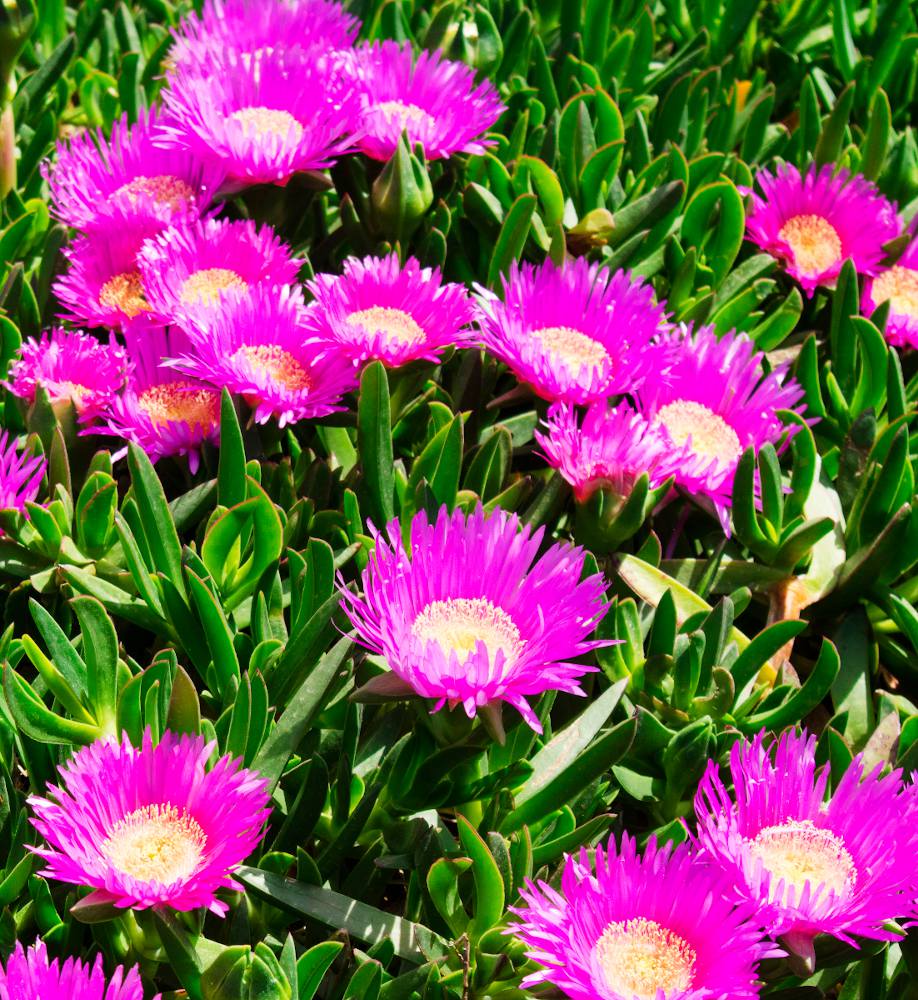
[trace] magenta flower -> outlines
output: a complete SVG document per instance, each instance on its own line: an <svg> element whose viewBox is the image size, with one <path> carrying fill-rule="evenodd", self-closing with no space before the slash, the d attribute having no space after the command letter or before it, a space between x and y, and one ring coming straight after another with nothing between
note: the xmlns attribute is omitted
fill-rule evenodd
<svg viewBox="0 0 918 1000"><path fill-rule="evenodd" d="M526 944L528 957L544 967L523 979L523 990L549 982L573 1000L752 1000L758 996L756 964L775 952L765 941L753 907L728 902L729 881L694 858L686 845L658 847L652 838L640 856L634 840L625 834L619 851L613 837L605 850L599 845L595 851L595 871L587 851L566 858L559 892L543 881L528 882L521 894L527 906L511 909L521 921L509 929Z"/></svg>
<svg viewBox="0 0 918 1000"><path fill-rule="evenodd" d="M412 257L401 267L396 253L382 258L347 259L341 275L319 274L308 286L316 302L307 312L307 332L318 339L333 342L358 363L375 359L393 368L418 359L436 361L443 348L468 341L467 328L473 317L473 307L463 285L443 282L439 268L424 268Z"/></svg>
<svg viewBox="0 0 918 1000"><path fill-rule="evenodd" d="M832 286L845 260L851 258L859 274L876 274L884 255L883 246L900 235L903 227L894 205L881 195L875 186L864 178L827 165L819 169L812 165L804 177L793 165L784 165L773 174L763 168L755 176L763 195L752 193L752 210L747 219L747 238L784 263L789 273L798 280L806 293L811 296L817 286Z"/></svg>
<svg viewBox="0 0 918 1000"><path fill-rule="evenodd" d="M58 144L56 162L46 168L54 213L62 222L82 231L118 232L123 218L152 231L170 224L197 218L209 205L223 181L222 171L212 161L198 160L184 152L162 148L153 142L160 123L155 109L142 114L134 125L128 125L126 115L115 124L109 141L100 132L82 132L66 143Z"/></svg>
<svg viewBox="0 0 918 1000"><path fill-rule="evenodd" d="M622 271L612 273L581 258L558 268L548 260L539 266L514 264L508 278L503 278L503 300L480 288L481 341L486 349L503 361L542 398L552 401L586 404L635 389L658 365L652 344L666 318L662 308L656 304L650 286Z"/></svg>
<svg viewBox="0 0 918 1000"><path fill-rule="evenodd" d="M884 302L889 302L889 312L885 333L887 340L895 346L918 347L918 238L914 238L896 263L892 267L882 270L874 277L866 281L862 301L862 311L868 316Z"/></svg>
<svg viewBox="0 0 918 1000"><path fill-rule="evenodd" d="M612 407L602 401L589 406L581 423L573 406L556 404L550 408L545 425L547 433L537 429L535 437L551 467L555 468L572 487L578 501L584 501L598 489L608 489L622 498L630 495L635 482L643 474L647 474L650 489L658 489L674 473L678 459L661 427L653 424L624 402Z"/></svg>
<svg viewBox="0 0 918 1000"><path fill-rule="evenodd" d="M81 420L89 421L105 408L124 383L129 365L125 350L111 338L105 344L84 332L57 329L44 333L39 340L29 340L23 343L19 357L10 366L7 385L10 392L30 403L34 402L37 387L43 386L52 402L71 401Z"/></svg>
<svg viewBox="0 0 918 1000"><path fill-rule="evenodd" d="M267 781L226 755L209 770L205 767L216 745L201 737L166 733L155 747L148 729L139 750L125 736L120 744L106 738L83 748L59 769L64 785L48 788L49 799L31 796L28 801L36 817L31 821L50 846L30 848L47 863L42 876L95 889L88 899L122 908L164 907L184 911L205 907L221 916L229 907L215 896L218 889L240 889L231 874L260 842L270 810Z"/></svg>
<svg viewBox="0 0 918 1000"><path fill-rule="evenodd" d="M124 225L104 235L98 233L76 239L63 253L70 265L69 270L54 282L52 289L60 302L68 309L60 315L65 319L91 327L103 326L112 329L122 330L129 326L150 323L150 306L146 299L138 263L138 254L144 242L155 230L134 225L124 219Z"/></svg>
<svg viewBox="0 0 918 1000"><path fill-rule="evenodd" d="M120 966L116 967L110 980L106 981L101 953L91 966L71 957L60 964L58 960L49 961L46 947L42 939L37 939L26 951L21 942L17 942L4 967L0 966L0 1000L86 1000L143 1000L143 987L136 965L126 971Z"/></svg>
<svg viewBox="0 0 918 1000"><path fill-rule="evenodd" d="M480 154L493 143L480 139L506 110L492 83L486 80L475 86L473 70L465 64L446 60L439 51L424 51L415 56L410 44L388 40L360 47L354 60L355 85L361 93L359 149L370 157L383 162L393 156L402 132L407 131L410 145L422 144L427 160L446 158L456 153Z"/></svg>
<svg viewBox="0 0 918 1000"><path fill-rule="evenodd" d="M853 944L855 937L892 940L898 936L883 927L884 921L915 914L915 858L918 847L918 827L914 789L904 789L900 770L881 776L881 765L866 775L862 756L856 757L826 802L828 769L817 770L815 760L816 738L788 731L767 747L764 731L750 741L735 743L730 752L730 776L736 790L730 796L714 761L710 761L695 798L699 844L708 860L720 867L734 887L734 896L753 903L768 923L768 929L789 950L813 965L813 938L822 932Z"/></svg>
<svg viewBox="0 0 918 1000"><path fill-rule="evenodd" d="M282 427L291 422L322 417L342 409L341 397L357 385L356 371L350 360L338 352L330 352L327 345L304 341L303 315L305 308L300 288L257 285L245 296L229 295L200 315L200 329L195 333L191 348L170 362L179 372L242 395L252 408L256 422L263 423L274 417Z"/></svg>
<svg viewBox="0 0 918 1000"><path fill-rule="evenodd" d="M606 609L603 578L598 573L581 582L584 550L558 542L539 557L544 531L522 526L517 516L498 510L487 516L480 506L467 518L461 511L442 508L434 525L423 511L414 516L410 528L410 548L406 550L398 520L391 521L384 534L374 529L375 550L362 576L362 599L341 586L345 610L363 645L384 657L393 673L418 696L435 699L434 709L461 704L471 719L482 708L503 700L516 708L534 731L542 728L527 698L553 689L582 696L578 678L594 668L570 661L606 643L588 639Z"/></svg>
<svg viewBox="0 0 918 1000"><path fill-rule="evenodd" d="M639 409L652 424L662 430L671 455L677 484L689 494L709 500L727 532L734 475L739 460L746 448L777 442L786 431L777 411L795 407L804 394L796 382L784 379L784 367L766 373L762 364L764 357L745 334L727 334L719 338L711 326L690 330L685 326L662 337L662 347L668 354L667 369L648 379L637 393Z"/></svg>
<svg viewBox="0 0 918 1000"><path fill-rule="evenodd" d="M174 227L145 242L137 259L145 296L155 314L163 322L178 322L192 327L197 317L229 292L235 295L248 292L255 284L280 285L294 282L301 262L293 258L287 245L282 243L270 226L257 226L254 221L201 220L189 227Z"/></svg>
<svg viewBox="0 0 918 1000"><path fill-rule="evenodd" d="M340 4L330 0L206 0L201 16L193 12L183 18L169 56L173 66L197 67L216 57L222 58L227 51L251 55L265 48L289 48L296 45L307 47L315 45L330 49L349 48L355 40L359 29L359 21L347 13Z"/></svg>
<svg viewBox="0 0 918 1000"><path fill-rule="evenodd" d="M25 514L25 504L35 500L47 467L44 457L34 455L30 452L19 449L15 440L9 436L7 431L0 432L0 510L16 510Z"/></svg>
<svg viewBox="0 0 918 1000"><path fill-rule="evenodd" d="M168 333L161 327L128 330L129 358L133 365L125 388L102 414L102 423L93 426L92 433L111 435L139 445L154 463L165 456L182 455L187 456L191 473L196 472L200 461L200 449L205 441L217 442L219 437L220 393L211 385L180 375L163 363L163 359L186 348L189 341L176 328ZM125 454L121 449L115 457Z"/></svg>
<svg viewBox="0 0 918 1000"><path fill-rule="evenodd" d="M254 57L229 51L201 66L179 66L171 76L164 97L172 116L169 125L163 124L160 141L197 156L215 160L228 176L229 187L238 188L258 183L285 184L294 173L325 169L353 145L352 133L358 112L358 97L336 54L296 48L261 49Z"/></svg>

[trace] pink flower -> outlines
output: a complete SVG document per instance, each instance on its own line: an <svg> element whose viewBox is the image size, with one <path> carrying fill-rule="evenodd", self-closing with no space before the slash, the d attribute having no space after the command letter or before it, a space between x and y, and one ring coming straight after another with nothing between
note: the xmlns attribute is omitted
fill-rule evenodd
<svg viewBox="0 0 918 1000"><path fill-rule="evenodd" d="M26 950L19 941L6 961L5 968L0 967L0 1000L126 1000L143 1000L143 988L137 966L126 971L120 966L116 967L110 980L106 981L101 953L91 966L71 957L60 964L58 960L49 961L46 947L43 941L38 939Z"/></svg>
<svg viewBox="0 0 918 1000"><path fill-rule="evenodd" d="M5 430L0 432L0 510L17 510L25 513L25 503L35 501L48 464L44 458L19 449L15 440Z"/></svg>
<svg viewBox="0 0 918 1000"><path fill-rule="evenodd" d="M887 340L896 346L918 347L918 236L910 242L898 261L892 266L878 272L876 276L866 281L862 301L862 311L868 316L884 302L889 302L889 313L885 331Z"/></svg>
<svg viewBox="0 0 918 1000"><path fill-rule="evenodd" d="M50 846L30 848L46 862L43 876L94 889L89 899L123 908L164 907L180 911L206 907L220 916L229 908L215 896L218 889L240 889L231 874L260 842L269 812L266 780L224 756L209 770L205 767L216 745L199 736L165 734L156 746L148 729L139 750L127 741L102 740L81 749L59 769L64 785L49 788L49 798L29 797L34 825Z"/></svg>

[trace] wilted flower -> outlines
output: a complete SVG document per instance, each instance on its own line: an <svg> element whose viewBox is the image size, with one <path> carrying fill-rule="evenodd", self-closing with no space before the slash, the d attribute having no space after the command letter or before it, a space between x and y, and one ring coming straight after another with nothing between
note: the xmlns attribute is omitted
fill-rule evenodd
<svg viewBox="0 0 918 1000"><path fill-rule="evenodd" d="M881 764L867 774L862 756L856 757L827 801L828 768L817 771L815 759L816 738L788 731L768 747L765 733L731 747L730 774L734 789L732 797L721 778L716 761L710 761L695 798L699 842L707 860L719 866L734 887L734 896L754 903L780 943L812 965L814 936L823 932L852 944L855 937L892 940L897 936L882 926L886 921L915 913L915 859L918 843L915 791L904 788L900 770L881 776Z"/></svg>
<svg viewBox="0 0 918 1000"><path fill-rule="evenodd" d="M762 168L755 177L763 195L752 193L753 207L747 218L747 238L782 262L810 296L817 286L833 285L846 258L852 260L859 274L875 274L884 255L883 246L901 234L902 224L892 203L882 196L874 185L861 176L827 165L819 169L812 165L803 177L793 165L784 165L774 174Z"/></svg>
<svg viewBox="0 0 918 1000"><path fill-rule="evenodd" d="M343 588L344 608L362 644L384 657L394 674L416 694L436 701L434 709L461 704L469 717L501 700L514 706L536 732L542 727L527 698L552 689L583 695L578 679L593 668L570 661L606 643L588 639L605 610L603 576L596 574L582 581L584 550L558 542L539 557L544 530L521 525L518 517L499 509L487 516L480 506L467 518L459 509L451 514L443 507L433 525L422 511L411 520L409 549L405 549L399 520L392 521L384 533L374 530L375 550L362 577L362 599Z"/></svg>
<svg viewBox="0 0 918 1000"><path fill-rule="evenodd" d="M252 408L256 422L263 423L274 416L282 427L288 423L325 416L342 409L341 397L356 386L356 371L348 358L322 344L304 341L303 314L305 308L300 288L259 286L254 286L247 296L227 296L200 316L200 329L195 333L190 351L173 356L174 369L241 395Z"/></svg>
<svg viewBox="0 0 918 1000"><path fill-rule="evenodd" d="M256 285L282 285L295 281L300 262L292 257L289 247L281 241L270 226L257 226L255 222L209 219L184 227L174 227L145 242L137 259L145 296L151 308L163 322L177 322L194 326L195 318L220 301L224 294L246 294Z"/></svg>
<svg viewBox="0 0 918 1000"><path fill-rule="evenodd" d="M30 848L46 862L43 876L95 889L88 899L94 903L110 903L123 908L165 907L181 911L206 907L220 916L229 908L214 895L222 888L240 888L231 875L260 841L269 812L266 780L226 755L209 770L205 767L216 745L201 737L166 733L156 746L148 729L139 750L131 745L126 735L120 744L106 738L83 748L59 769L64 786L49 787L49 798L29 797L36 818L32 822L50 846Z"/></svg>
<svg viewBox="0 0 918 1000"><path fill-rule="evenodd" d="M137 444L154 463L164 456L186 455L192 472L198 469L201 447L205 441L217 442L219 436L220 394L212 385L179 374L163 363L163 359L187 348L188 342L182 333L174 329L168 333L158 326L138 331L129 331L128 346L132 369L124 390L115 397L102 416L102 423L93 427L93 433L111 435Z"/></svg>
<svg viewBox="0 0 918 1000"><path fill-rule="evenodd" d="M885 332L887 340L895 346L918 347L918 238L914 238L910 243L900 258L892 267L879 271L875 277L866 281L862 302L864 314L869 315L884 302L889 302L889 312Z"/></svg>
<svg viewBox="0 0 918 1000"><path fill-rule="evenodd" d="M756 964L774 951L765 941L752 906L729 903L730 884L720 873L698 862L684 845L659 847L652 838L640 856L635 841L625 834L619 850L613 838L595 850L595 869L585 848L578 858L567 856L559 892L543 881L528 881L521 894L527 906L512 909L520 921L509 929L527 945L529 958L545 967L523 979L523 990L549 982L573 1000L750 1000L758 996Z"/></svg>
<svg viewBox="0 0 918 1000"><path fill-rule="evenodd" d="M649 285L621 271L613 273L581 258L558 268L550 260L538 266L514 264L508 277L503 279L503 301L481 288L480 328L482 345L505 363L541 397L548 400L584 404L636 389L658 363L652 344L666 318Z"/></svg>
<svg viewBox="0 0 918 1000"><path fill-rule="evenodd" d="M482 153L491 144L480 139L503 113L504 107L493 85L487 80L475 86L473 70L464 64L447 60L437 51L414 54L411 44L388 40L362 46L354 59L355 86L361 96L359 149L370 157L384 162L393 155L402 132L407 132L410 146L423 145L426 160L445 158L455 153Z"/></svg>
<svg viewBox="0 0 918 1000"><path fill-rule="evenodd" d="M143 1000L143 986L136 966L126 971L120 966L116 967L110 980L106 981L101 953L91 966L69 956L61 965L58 960L49 961L46 945L38 938L28 949L24 949L21 942L17 942L4 967L0 966L0 999L5 1000L105 1000Z"/></svg>
<svg viewBox="0 0 918 1000"><path fill-rule="evenodd" d="M786 430L777 411L794 407L804 394L796 382L783 380L783 368L766 374L762 364L764 357L745 334L727 334L719 338L712 327L699 327L693 332L684 327L661 338L667 366L654 377L647 379L637 394L639 409L652 425L662 430L669 448L679 456L673 464L677 484L691 495L709 498L726 531L728 527L735 469L745 449L777 441Z"/></svg>
<svg viewBox="0 0 918 1000"><path fill-rule="evenodd" d="M63 222L83 231L117 232L124 219L152 231L170 224L197 218L209 205L223 180L222 170L211 161L199 160L185 152L162 148L153 141L159 126L157 110L142 113L135 124L129 126L126 115L114 125L109 141L100 132L84 132L57 147L56 162L46 168L54 213Z"/></svg>
<svg viewBox="0 0 918 1000"><path fill-rule="evenodd" d="M306 328L309 335L334 343L357 362L378 359L392 368L417 359L435 361L444 348L468 340L467 328L473 318L473 307L463 285L443 282L439 268L423 268L415 258L409 258L402 268L395 253L386 257L345 260L342 275L320 274L307 285L316 301L307 311Z"/></svg>
<svg viewBox="0 0 918 1000"><path fill-rule="evenodd" d="M262 49L252 57L231 51L201 66L179 66L171 76L164 97L171 114L170 123L162 127L160 140L198 156L215 160L226 173L231 188L262 183L284 184L297 172L325 169L351 147L358 100L334 53L279 48L275 50Z"/></svg>
<svg viewBox="0 0 918 1000"><path fill-rule="evenodd" d="M128 367L128 360L124 349L110 337L106 344L83 332L57 329L44 333L39 340L28 340L23 343L19 356L9 368L7 387L14 395L32 403L39 385L46 390L52 403L62 400L71 401L80 418L85 421L91 420L107 405L123 385Z"/></svg>
<svg viewBox="0 0 918 1000"><path fill-rule="evenodd" d="M14 438L13 440L5 430L0 432L0 510L12 509L24 512L26 503L34 501L37 495L48 464L44 458L19 449Z"/></svg>

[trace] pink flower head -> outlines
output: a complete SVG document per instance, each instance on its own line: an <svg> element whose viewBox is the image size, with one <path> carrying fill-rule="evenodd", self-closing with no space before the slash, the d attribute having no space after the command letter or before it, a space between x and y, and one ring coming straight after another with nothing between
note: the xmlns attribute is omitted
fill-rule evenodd
<svg viewBox="0 0 918 1000"><path fill-rule="evenodd" d="M0 510L15 510L25 513L25 503L35 501L47 467L44 457L34 455L30 452L20 450L15 440L9 436L8 432L4 430L0 432Z"/></svg>
<svg viewBox="0 0 918 1000"><path fill-rule="evenodd" d="M664 335L661 346L669 354L668 369L647 380L637 394L639 409L653 425L662 429L667 446L671 450L676 483L689 494L709 498L724 528L728 529L734 474L740 457L747 448L777 442L786 429L776 411L793 408L804 394L795 381L784 380L784 368L766 373L762 364L764 357L746 335L730 333L718 338L712 326L696 328L693 333L686 326Z"/></svg>
<svg viewBox="0 0 918 1000"><path fill-rule="evenodd" d="M215 159L228 176L230 187L238 188L258 183L284 184L297 172L325 169L353 146L352 134L359 100L336 55L295 48L263 49L251 56L228 51L200 67L179 66L171 76L164 97L173 119L161 129L161 141L201 157Z"/></svg>
<svg viewBox="0 0 918 1000"><path fill-rule="evenodd" d="M76 239L63 253L70 265L69 270L54 282L52 289L59 300L67 309L61 314L62 318L91 327L104 327L121 330L129 326L152 323L139 269L138 254L145 240L156 230L123 220L124 224L103 235L98 233Z"/></svg>
<svg viewBox="0 0 918 1000"><path fill-rule="evenodd" d="M220 393L212 385L178 374L162 360L186 348L189 343L184 334L174 328L168 333L161 327L128 330L128 346L132 369L124 390L114 398L102 417L102 423L91 428L93 433L110 435L138 444L154 463L164 456L186 455L192 474L198 470L201 447L205 441L217 442L219 437Z"/></svg>
<svg viewBox="0 0 918 1000"><path fill-rule="evenodd" d="M747 238L784 263L789 273L797 279L807 294L811 296L817 286L832 286L845 260L851 258L859 274L875 274L884 255L883 246L900 235L903 227L894 205L881 195L874 185L861 176L827 165L819 169L812 165L803 177L793 165L783 165L774 174L760 169L755 177L763 194L752 193L752 210L747 219Z"/></svg>
<svg viewBox="0 0 918 1000"><path fill-rule="evenodd" d="M480 139L496 122L505 109L492 83L486 80L476 86L474 70L464 64L447 60L437 51L424 51L416 56L410 44L388 40L359 47L354 62L355 84L361 95L359 149L370 157L384 162L393 155L403 132L407 131L411 148L420 143L428 160L447 158L456 153L480 154L493 143Z"/></svg>
<svg viewBox="0 0 918 1000"><path fill-rule="evenodd" d="M443 282L439 268L423 268L415 258L410 258L402 268L395 253L385 257L351 258L344 262L343 275L319 274L308 286L316 301L307 313L307 330L318 339L333 342L358 363L375 359L393 368L418 359L435 361L444 348L468 340L467 328L473 317L473 307L463 285Z"/></svg>
<svg viewBox="0 0 918 1000"><path fill-rule="evenodd" d="M197 218L210 204L223 181L222 171L211 161L199 160L185 152L163 148L153 142L160 123L156 109L140 115L136 124L128 125L126 115L115 124L109 141L100 132L82 132L66 143L58 143L56 163L45 168L55 214L64 223L82 231L117 232L124 218L153 231L170 224Z"/></svg>
<svg viewBox="0 0 918 1000"><path fill-rule="evenodd" d="M133 747L125 735L121 743L106 738L81 749L59 769L64 785L48 788L48 798L31 796L28 801L36 817L31 821L50 846L30 848L46 862L43 876L95 889L89 899L123 908L163 907L184 911L205 907L220 916L229 908L215 896L220 888L240 889L231 874L260 842L270 810L266 780L226 755L209 770L206 766L216 744L201 737L166 733L155 746L148 728L140 748Z"/></svg>
<svg viewBox="0 0 918 1000"><path fill-rule="evenodd" d="M183 19L169 55L173 66L198 67L216 57L222 58L228 50L251 56L262 49L320 45L328 49L349 48L355 40L359 29L359 21L346 12L342 5L332 0L206 0L201 16L192 12Z"/></svg>
<svg viewBox="0 0 918 1000"><path fill-rule="evenodd" d="M569 405L555 404L549 410L545 426L547 433L537 429L535 436L548 461L573 488L577 501L584 501L598 489L607 489L622 497L630 495L635 482L642 474L648 474L650 489L656 489L675 473L676 462L671 444L660 427L654 425L624 402L610 408L604 400L593 404L588 408L581 424L575 409Z"/></svg>
<svg viewBox="0 0 918 1000"><path fill-rule="evenodd" d="M862 311L868 316L883 303L888 301L890 305L885 334L888 341L895 346L918 347L918 236L910 242L900 258L892 267L882 270L874 277L866 281L862 302Z"/></svg>
<svg viewBox="0 0 918 1000"><path fill-rule="evenodd" d="M716 761L710 761L695 798L699 844L708 860L721 868L734 889L734 896L754 904L768 923L768 928L789 950L812 962L814 936L823 932L852 944L855 937L891 940L897 936L883 927L884 921L915 914L915 858L918 847L918 819L913 789L904 789L900 770L881 776L881 765L866 775L862 756L856 757L826 802L828 769L817 770L815 760L816 738L788 731L768 747L764 731L752 740L735 743L730 752L730 774L734 789L732 797L721 779Z"/></svg>
<svg viewBox="0 0 918 1000"><path fill-rule="evenodd" d="M751 905L736 905L728 899L731 884L719 873L695 859L686 845L658 847L652 838L639 856L635 841L625 833L619 850L613 838L595 850L595 869L585 848L578 857L566 857L559 893L546 882L528 880L521 894L527 906L510 908L520 920L509 929L526 944L528 957L544 967L522 980L523 990L549 982L573 1000L754 1000L758 995L756 964L775 952L765 941Z"/></svg>
<svg viewBox="0 0 918 1000"><path fill-rule="evenodd" d="M57 329L43 334L40 339L23 342L19 358L10 366L7 387L14 395L32 403L39 385L46 390L52 403L62 400L72 401L81 420L89 421L105 408L124 383L129 364L125 350L110 337L106 344L83 332Z"/></svg>
<svg viewBox="0 0 918 1000"><path fill-rule="evenodd" d="M509 277L503 279L503 301L482 289L479 321L483 346L507 364L522 382L529 384L540 397L552 401L586 404L635 389L655 368L656 356L651 344L660 331L666 315L656 303L650 286L622 271L613 273L580 257L559 269L549 260L538 266L513 264Z"/></svg>
<svg viewBox="0 0 918 1000"><path fill-rule="evenodd" d="M106 981L101 953L91 966L69 956L61 965L58 960L49 961L47 950L43 941L37 939L26 951L21 942L17 942L4 967L0 966L0 1000L30 1000L35 997L44 1000L143 1000L143 987L136 965L125 972L121 966L116 967L110 980Z"/></svg>
<svg viewBox="0 0 918 1000"><path fill-rule="evenodd" d="M304 341L303 314L305 308L300 288L257 285L246 296L228 295L200 316L200 329L195 333L192 348L171 362L178 371L242 395L253 409L255 422L264 423L274 416L281 427L298 420L319 418L342 409L341 397L357 385L356 371L350 360L337 352L330 352L327 345Z"/></svg>
<svg viewBox="0 0 918 1000"><path fill-rule="evenodd" d="M196 318L227 294L246 294L253 286L261 284L276 285L288 284L296 279L300 261L293 258L287 245L283 244L269 225L257 226L254 221L233 221L222 219L201 220L188 227L174 227L145 242L138 257L139 268L146 298L155 314L163 323L178 322L186 326L193 326Z"/></svg>
<svg viewBox="0 0 918 1000"><path fill-rule="evenodd" d="M487 516L479 505L467 519L460 509L450 514L444 506L432 525L423 511L415 515L410 526L410 549L404 547L399 519L390 522L384 534L374 529L375 551L362 575L362 599L341 586L344 609L364 646L385 657L391 670L418 695L437 700L433 710L461 704L470 718L485 706L502 700L514 706L533 729L541 733L541 725L527 699L551 689L582 696L579 677L595 668L570 661L606 643L588 639L606 609L603 577L598 573L582 581L584 550L558 542L539 557L544 531L521 525L518 517L499 509Z"/></svg>

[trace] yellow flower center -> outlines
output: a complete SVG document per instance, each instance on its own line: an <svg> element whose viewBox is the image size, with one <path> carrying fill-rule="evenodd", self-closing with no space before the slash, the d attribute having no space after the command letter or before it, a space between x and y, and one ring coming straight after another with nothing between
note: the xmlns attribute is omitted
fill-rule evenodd
<svg viewBox="0 0 918 1000"><path fill-rule="evenodd" d="M373 307L347 315L346 324L362 329L368 336L379 332L388 343L396 346L411 345L423 343L425 339L424 331L408 312L400 309L389 307Z"/></svg>
<svg viewBox="0 0 918 1000"><path fill-rule="evenodd" d="M58 397L60 398L69 397L77 409L81 408L85 401L85 397L90 391L86 386L67 380L58 383L59 388Z"/></svg>
<svg viewBox="0 0 918 1000"><path fill-rule="evenodd" d="M412 131L411 126L422 126L430 127L434 125L435 121L429 113L413 103L393 100L378 103L372 106L371 113L387 118L397 125L401 131L407 130L411 135Z"/></svg>
<svg viewBox="0 0 918 1000"><path fill-rule="evenodd" d="M772 885L782 879L787 887L794 886L798 900L808 882L813 892L821 885L841 897L846 897L854 887L857 877L855 864L842 839L830 831L816 826L810 820L792 821L762 829L750 843L752 858L759 860L772 877Z"/></svg>
<svg viewBox="0 0 918 1000"><path fill-rule="evenodd" d="M551 355L553 360L559 361L575 372L584 367L595 368L609 360L609 356L602 344L575 328L564 326L555 326L533 330L530 335Z"/></svg>
<svg viewBox="0 0 918 1000"><path fill-rule="evenodd" d="M842 245L838 234L834 227L822 216L808 214L791 217L779 230L778 237L789 245L793 253L795 266L805 275L818 275L842 260Z"/></svg>
<svg viewBox="0 0 918 1000"><path fill-rule="evenodd" d="M290 139L293 144L297 144L303 139L304 129L301 123L288 111L262 106L250 106L238 110L229 115L229 119L240 123L245 137L255 139L276 139L285 140Z"/></svg>
<svg viewBox="0 0 918 1000"><path fill-rule="evenodd" d="M897 265L877 276L873 283L872 296L877 306L889 300L891 313L918 318L918 270Z"/></svg>
<svg viewBox="0 0 918 1000"><path fill-rule="evenodd" d="M183 283L179 297L183 305L215 305L219 300L222 292L228 289L245 290L249 287L247 283L237 272L227 268L206 268L193 273Z"/></svg>
<svg viewBox="0 0 918 1000"><path fill-rule="evenodd" d="M117 870L141 882L169 885L180 879L189 878L198 868L202 860L207 839L205 833L195 819L172 805L148 805L129 813L116 823L101 846L101 852Z"/></svg>
<svg viewBox="0 0 918 1000"><path fill-rule="evenodd" d="M137 205L141 197L148 197L158 204L168 208L173 211L179 211L194 201L195 192L186 182L177 177L169 175L158 175L153 177L141 176L120 187L114 194L115 199L124 198L133 206Z"/></svg>
<svg viewBox="0 0 918 1000"><path fill-rule="evenodd" d="M516 659L524 644L517 627L508 613L485 598L451 598L430 602L415 619L411 628L412 636L423 642L435 641L446 655L455 652L460 663L464 663L480 641L486 645L490 661L494 662L498 651L503 651L505 665L509 665Z"/></svg>
<svg viewBox="0 0 918 1000"><path fill-rule="evenodd" d="M262 374L290 391L308 391L312 384L309 374L291 353L276 345L247 345L238 349L233 356L234 361L245 360L258 373Z"/></svg>
<svg viewBox="0 0 918 1000"><path fill-rule="evenodd" d="M146 302L139 272L126 272L115 275L102 285L99 295L99 301L105 307L118 310L129 318L133 318L142 313L150 310L150 305Z"/></svg>
<svg viewBox="0 0 918 1000"><path fill-rule="evenodd" d="M696 454L708 459L718 459L727 464L738 461L742 454L742 448L737 434L729 424L705 405L694 401L680 399L661 408L654 418L654 423L663 426L676 446L684 446L691 438L691 447Z"/></svg>
<svg viewBox="0 0 918 1000"><path fill-rule="evenodd" d="M617 995L637 1000L656 1000L661 989L667 998L692 988L696 962L696 952L684 939L653 920L636 918L626 921L609 923L595 946L597 959L608 989Z"/></svg>
<svg viewBox="0 0 918 1000"><path fill-rule="evenodd" d="M171 422L185 422L193 428L206 432L216 426L219 418L219 396L216 391L187 381L178 380L153 386L143 391L138 400L139 407L146 412L156 426L162 427Z"/></svg>

